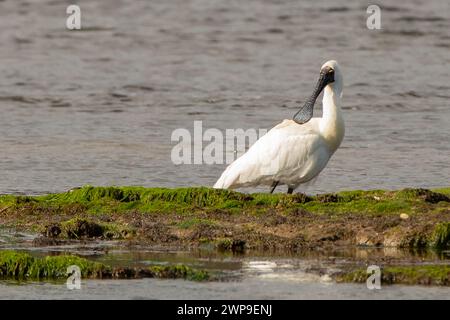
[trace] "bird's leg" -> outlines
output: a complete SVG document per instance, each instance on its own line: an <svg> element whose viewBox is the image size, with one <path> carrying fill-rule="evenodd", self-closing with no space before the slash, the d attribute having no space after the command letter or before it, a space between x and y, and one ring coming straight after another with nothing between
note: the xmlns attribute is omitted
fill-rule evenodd
<svg viewBox="0 0 450 320"><path fill-rule="evenodd" d="M279 181L274 181L271 186L271 190L270 193L273 193L275 189L279 183Z"/></svg>
<svg viewBox="0 0 450 320"><path fill-rule="evenodd" d="M294 188L288 187L287 195L288 194L292 194L294 190Z"/></svg>

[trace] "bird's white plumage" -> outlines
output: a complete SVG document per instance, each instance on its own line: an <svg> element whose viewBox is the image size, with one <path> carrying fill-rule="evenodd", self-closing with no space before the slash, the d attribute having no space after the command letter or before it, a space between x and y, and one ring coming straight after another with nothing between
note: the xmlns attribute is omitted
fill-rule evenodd
<svg viewBox="0 0 450 320"><path fill-rule="evenodd" d="M329 61L322 67L331 66L335 71L335 82L328 85L325 89L323 101L323 116L319 118L313 118L308 122L301 125L292 120L285 120L273 128L252 145L248 151L228 166L214 186L214 188L220 188L224 189L263 185L271 185L275 180L294 189L301 184L309 181L314 178L324 169L330 158L342 141L344 133L344 124L339 105L342 91L342 77L336 61Z"/></svg>

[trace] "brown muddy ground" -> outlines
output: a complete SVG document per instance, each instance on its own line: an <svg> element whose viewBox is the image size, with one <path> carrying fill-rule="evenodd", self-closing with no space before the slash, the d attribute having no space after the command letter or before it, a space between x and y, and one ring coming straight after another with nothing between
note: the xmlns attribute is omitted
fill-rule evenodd
<svg viewBox="0 0 450 320"><path fill-rule="evenodd" d="M442 210L438 213L426 213L405 217L381 214L377 215L350 214L328 215L312 213L302 209L290 210L287 214L285 209L271 209L259 214L249 213L231 214L221 210L188 214L144 214L137 212L94 216L85 212L81 206L73 205L61 216L57 209L51 208L40 209L23 207L13 215L0 213L0 224L15 227L24 230L37 230L42 236L35 240L36 245L42 245L56 243L70 239L119 239L131 244L140 243L169 246L193 247L207 245L211 245L221 250L242 251L246 249L266 249L298 250L312 248L356 245L365 246L426 247L431 241L437 225L444 222L450 222L450 209Z"/></svg>

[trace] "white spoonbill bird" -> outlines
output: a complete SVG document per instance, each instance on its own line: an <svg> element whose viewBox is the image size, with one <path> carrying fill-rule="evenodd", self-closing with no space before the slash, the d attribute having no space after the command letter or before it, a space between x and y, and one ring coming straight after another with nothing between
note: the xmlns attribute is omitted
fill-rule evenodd
<svg viewBox="0 0 450 320"><path fill-rule="evenodd" d="M288 194L292 193L300 184L308 182L317 176L325 167L331 157L341 144L345 133L344 121L340 107L343 87L343 78L337 62L331 59L321 67L319 79L312 95L295 115L292 120L285 120L273 128L253 144L246 153L229 165L215 184L213 188L226 189L264 185L271 186L271 194L279 184L288 186ZM312 117L315 101L323 89L323 117Z"/></svg>

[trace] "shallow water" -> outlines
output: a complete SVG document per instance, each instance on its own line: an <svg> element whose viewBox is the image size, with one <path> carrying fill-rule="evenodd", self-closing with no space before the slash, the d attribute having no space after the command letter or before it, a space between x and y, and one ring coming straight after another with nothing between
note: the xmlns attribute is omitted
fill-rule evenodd
<svg viewBox="0 0 450 320"><path fill-rule="evenodd" d="M215 299L446 299L450 299L450 289L437 287L403 286L385 286L378 290L368 290L365 284L347 284L321 283L308 278L308 280L287 278L271 279L262 279L258 277L252 277L239 282L212 283L197 283L181 280L159 280L151 279L129 280L94 280L83 282L80 290L68 290L65 284L36 283L23 285L10 284L0 281L0 299L181 299L185 300L196 299L202 300Z"/></svg>
<svg viewBox="0 0 450 320"><path fill-rule="evenodd" d="M443 0L390 4L382 0L382 30L367 30L366 25L366 5L344 1L322 1L306 2L292 1L212 1L208 0L170 1L78 1L82 11L82 33L65 30L65 2L35 1L2 1L0 13L0 151L0 193L22 193L33 194L64 191L78 185L113 185L176 186L213 185L225 165L173 165L170 160L172 131L178 128L193 130L193 121L202 120L204 128L269 128L295 113L297 105L309 96L321 64L331 58L338 60L344 72L345 84L343 105L347 129L346 140L315 184L302 190L310 193L361 188L437 187L447 185L450 178L450 102L449 69L450 28L449 1Z"/></svg>
<svg viewBox="0 0 450 320"><path fill-rule="evenodd" d="M68 245L41 247L33 246L33 235L12 232L7 229L0 229L0 250L24 250L36 256L40 256L72 253L113 266L136 266L159 265L182 263L195 268L207 270L218 277L221 281L203 282L195 282L180 280L141 279L135 280L83 280L81 290L69 290L64 281L54 282L30 282L0 281L0 299L140 299L310 299L450 299L450 287L426 287L422 286L382 285L381 290L368 290L366 284L336 284L329 275L349 265L357 265L363 267L374 263L382 267L393 263L400 264L448 264L450 260L450 251L437 253L429 251L420 253L390 248L377 249L361 248L344 248L332 251L308 251L291 254L286 253L250 252L245 255L234 255L205 250L164 249L144 246L124 247L115 242L74 242Z"/></svg>

